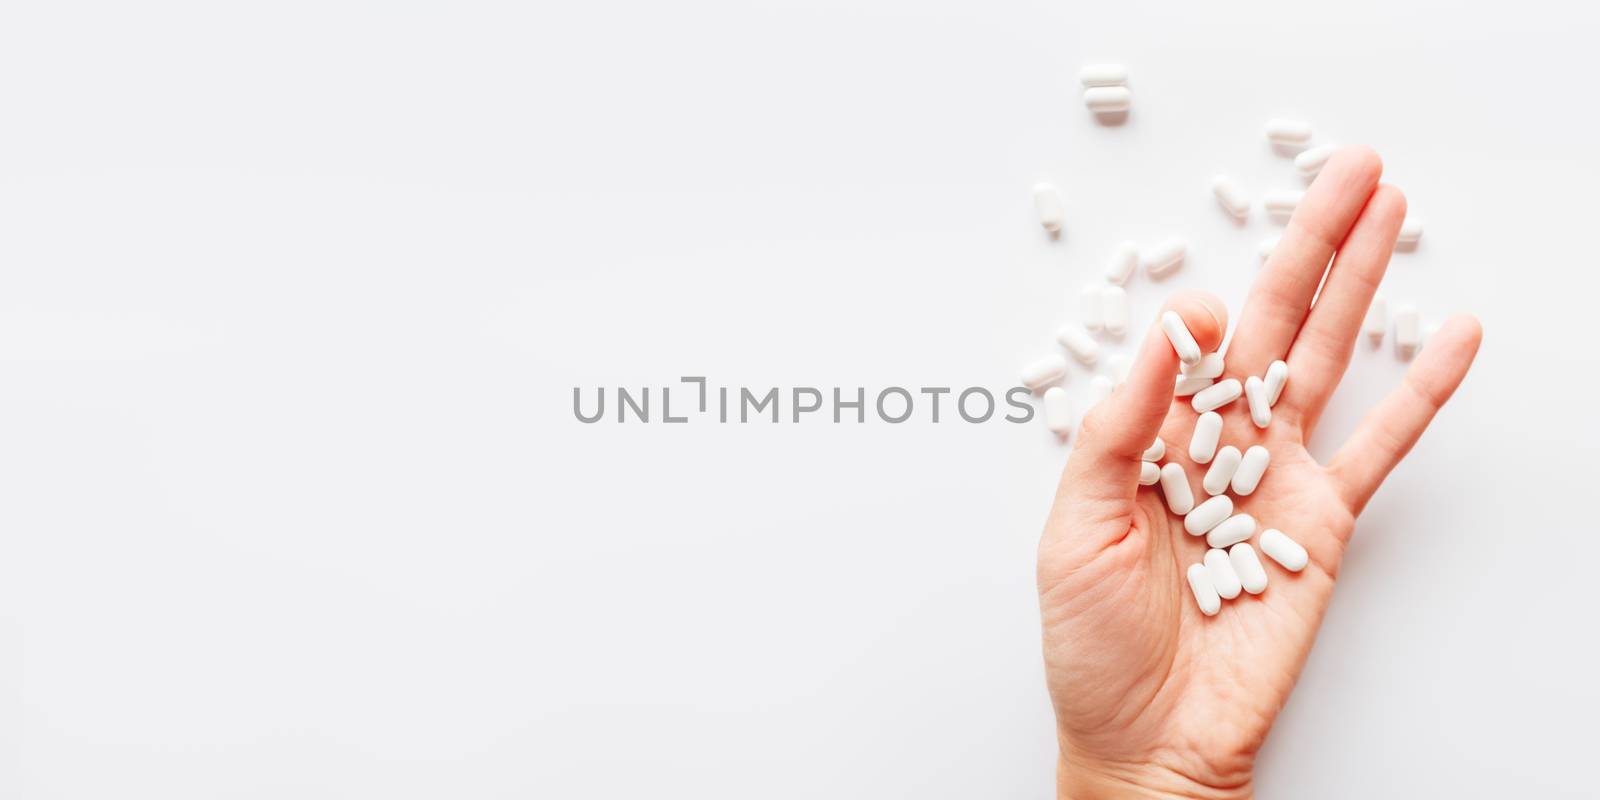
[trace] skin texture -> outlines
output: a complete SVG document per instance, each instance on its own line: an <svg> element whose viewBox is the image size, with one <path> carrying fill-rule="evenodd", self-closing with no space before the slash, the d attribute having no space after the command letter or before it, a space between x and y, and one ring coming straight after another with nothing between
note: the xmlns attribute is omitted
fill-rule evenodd
<svg viewBox="0 0 1600 800"><path fill-rule="evenodd" d="M1255 515L1261 527L1278 527L1309 550L1311 564L1296 575L1261 556L1270 581L1264 594L1225 601L1218 616L1203 616L1183 574L1205 554L1204 538L1187 536L1180 517L1170 514L1157 487L1137 486L1141 454L1158 435L1168 443L1166 460L1187 469L1197 504L1207 497L1200 485L1206 466L1191 463L1186 452L1196 416L1187 399L1172 397L1179 360L1157 324L1149 331L1126 383L1088 413L1059 487L1039 548L1038 573L1047 677L1059 728L1058 790L1062 797L1249 797L1256 754L1298 678L1325 611L1358 513L1461 382L1478 350L1482 327L1471 317L1450 318L1417 355L1401 385L1372 411L1334 458L1319 465L1304 446L1347 366L1367 307L1388 263L1407 206L1400 190L1379 183L1382 163L1370 149L1350 146L1335 153L1309 190L1251 291L1227 351L1225 377L1263 376L1273 359L1289 361L1290 378L1266 430L1254 428L1243 398L1224 408L1222 442L1241 449L1262 443L1271 451L1272 463L1255 493L1235 500L1237 512ZM1200 292L1176 294L1165 307L1179 312L1205 353L1218 349L1228 323L1221 300Z"/></svg>

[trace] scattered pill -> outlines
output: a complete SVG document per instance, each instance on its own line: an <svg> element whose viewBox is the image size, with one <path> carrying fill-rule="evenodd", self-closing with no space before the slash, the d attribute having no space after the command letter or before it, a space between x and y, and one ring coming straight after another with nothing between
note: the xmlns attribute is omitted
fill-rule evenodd
<svg viewBox="0 0 1600 800"><path fill-rule="evenodd" d="M1228 490L1232 479L1242 462L1242 453L1235 447L1230 445L1220 448L1214 457L1202 481L1203 490L1210 495L1221 495Z"/></svg>
<svg viewBox="0 0 1600 800"><path fill-rule="evenodd" d="M1071 432L1072 425L1069 400L1066 391L1059 386L1052 386L1045 391L1042 398L1043 416L1047 428L1058 435L1065 436Z"/></svg>
<svg viewBox="0 0 1600 800"><path fill-rule="evenodd" d="M1286 222L1293 214L1299 203L1303 198L1303 192L1297 191L1279 191L1267 194L1263 201L1264 208L1271 218L1280 222Z"/></svg>
<svg viewBox="0 0 1600 800"><path fill-rule="evenodd" d="M1197 563L1190 566L1187 571L1186 576L1200 611L1207 616L1214 616L1221 608L1221 598L1211 581L1209 572L1205 566Z"/></svg>
<svg viewBox="0 0 1600 800"><path fill-rule="evenodd" d="M1250 206L1250 200L1241 187L1232 179L1225 175L1218 175L1213 179L1212 186L1213 192L1218 202L1225 211L1240 221L1247 219Z"/></svg>
<svg viewBox="0 0 1600 800"><path fill-rule="evenodd" d="M1419 241L1423 233L1423 224L1421 220L1408 214L1402 224L1397 239L1398 244L1414 245Z"/></svg>
<svg viewBox="0 0 1600 800"><path fill-rule="evenodd" d="M1211 353L1205 355L1194 365L1186 364L1182 365L1181 371L1184 377L1207 378L1216 379L1222 375L1225 369L1224 356L1220 353Z"/></svg>
<svg viewBox="0 0 1600 800"><path fill-rule="evenodd" d="M1272 414L1267 391L1261 378L1252 375L1247 378L1244 385L1246 397L1252 423L1259 428L1265 428L1270 424Z"/></svg>
<svg viewBox="0 0 1600 800"><path fill-rule="evenodd" d="M1141 463L1141 469L1138 481L1139 485L1154 485L1160 480L1161 472L1161 467L1153 462L1145 461Z"/></svg>
<svg viewBox="0 0 1600 800"><path fill-rule="evenodd" d="M1081 363L1086 366L1092 366L1097 362L1099 351L1099 345L1083 326L1069 323L1058 329L1056 336L1058 342Z"/></svg>
<svg viewBox="0 0 1600 800"><path fill-rule="evenodd" d="M1094 375L1090 381L1089 402L1092 407L1110 395L1114 389L1114 383L1110 378L1102 375Z"/></svg>
<svg viewBox="0 0 1600 800"><path fill-rule="evenodd" d="M1062 229L1064 218L1064 206L1058 189L1053 184L1041 182L1035 185L1033 190L1035 203L1041 223L1046 230L1052 233L1057 233Z"/></svg>
<svg viewBox="0 0 1600 800"><path fill-rule="evenodd" d="M1127 111L1131 106L1131 93L1126 86L1095 86L1087 88L1084 93L1084 99L1086 107L1095 114L1109 114Z"/></svg>
<svg viewBox="0 0 1600 800"><path fill-rule="evenodd" d="M1409 358L1413 356L1421 345L1420 319L1418 311L1414 306L1404 305L1396 310L1394 316L1394 340L1397 354L1403 358Z"/></svg>
<svg viewBox="0 0 1600 800"><path fill-rule="evenodd" d="M1180 268L1185 260L1187 249L1187 243L1181 239L1172 239L1156 247L1143 255L1146 272L1153 278L1159 278L1167 276Z"/></svg>
<svg viewBox="0 0 1600 800"><path fill-rule="evenodd" d="M1165 456L1166 450L1166 444L1163 439L1158 438L1142 453L1142 460L1152 462L1159 461Z"/></svg>
<svg viewBox="0 0 1600 800"><path fill-rule="evenodd" d="M1257 596L1266 589L1268 582L1267 575L1254 549L1249 543L1241 542L1229 548L1229 559L1244 591Z"/></svg>
<svg viewBox="0 0 1600 800"><path fill-rule="evenodd" d="M1161 319L1161 327L1174 348L1178 357L1183 364L1198 364L1202 357L1202 353L1196 341L1181 317L1174 311L1168 310L1163 313Z"/></svg>
<svg viewBox="0 0 1600 800"><path fill-rule="evenodd" d="M1036 392L1051 384L1055 383L1063 378L1066 372L1066 362L1062 356L1055 354L1049 354L1023 367L1021 375L1021 381L1024 386Z"/></svg>
<svg viewBox="0 0 1600 800"><path fill-rule="evenodd" d="M1131 363L1128 356L1124 354L1118 353L1112 355L1107 361L1106 366L1108 373L1119 386L1126 381Z"/></svg>
<svg viewBox="0 0 1600 800"><path fill-rule="evenodd" d="M1219 414L1208 410L1200 415L1196 423L1188 450L1191 460L1199 464L1206 464L1213 458L1220 436L1223 421Z"/></svg>
<svg viewBox="0 0 1600 800"><path fill-rule="evenodd" d="M1128 327L1130 316L1128 297L1126 291L1120 286L1108 285L1102 288L1102 300L1103 304L1105 329L1107 333L1119 337L1126 333Z"/></svg>
<svg viewBox="0 0 1600 800"><path fill-rule="evenodd" d="M1106 280L1117 285L1125 285L1136 269L1140 260L1138 248L1134 243L1125 241L1119 244L1106 268L1105 275Z"/></svg>
<svg viewBox="0 0 1600 800"><path fill-rule="evenodd" d="M1231 482L1232 491L1239 496L1247 496L1255 491L1270 462L1270 452L1265 446L1255 445L1246 450L1238 467L1234 473Z"/></svg>
<svg viewBox="0 0 1600 800"><path fill-rule="evenodd" d="M1269 408L1276 405L1286 384L1289 372L1287 363L1281 359L1275 361L1270 365L1263 379L1267 401Z"/></svg>
<svg viewBox="0 0 1600 800"><path fill-rule="evenodd" d="M1262 533L1259 542L1261 551L1290 572L1300 572L1308 563L1308 553L1302 546L1277 529L1268 529Z"/></svg>
<svg viewBox="0 0 1600 800"><path fill-rule="evenodd" d="M1323 144L1303 151L1294 158L1294 165L1297 171L1303 176L1309 178L1316 176L1324 166L1337 147L1332 144Z"/></svg>
<svg viewBox="0 0 1600 800"><path fill-rule="evenodd" d="M1381 294L1376 294L1372 300L1362 326L1363 331L1374 346L1381 344L1384 335L1388 324L1387 299Z"/></svg>
<svg viewBox="0 0 1600 800"><path fill-rule="evenodd" d="M1176 515L1185 515L1193 509L1194 498L1185 470L1178 464L1169 462L1161 467L1160 487L1170 512Z"/></svg>
<svg viewBox="0 0 1600 800"><path fill-rule="evenodd" d="M1225 495L1212 497L1194 508L1184 516L1184 527L1186 532L1193 536L1203 536L1232 515L1234 507L1232 499Z"/></svg>
<svg viewBox="0 0 1600 800"><path fill-rule="evenodd" d="M1440 323L1428 323L1423 326L1421 341L1418 346L1418 353L1426 348L1427 343L1432 340L1434 336L1442 327Z"/></svg>
<svg viewBox="0 0 1600 800"><path fill-rule="evenodd" d="M1210 530L1207 535L1207 543L1212 547L1225 549L1230 546L1248 540L1256 531L1257 523L1253 516L1246 514L1236 514L1223 521Z"/></svg>
<svg viewBox="0 0 1600 800"><path fill-rule="evenodd" d="M1119 86L1127 83L1128 71L1124 65L1111 63L1087 64L1079 70L1079 78L1083 87L1087 88L1101 86Z"/></svg>
<svg viewBox="0 0 1600 800"><path fill-rule="evenodd" d="M1279 242L1279 237L1270 237L1263 240L1258 246L1259 257L1262 262L1268 260Z"/></svg>
<svg viewBox="0 0 1600 800"><path fill-rule="evenodd" d="M1233 567L1226 551L1219 549L1210 549L1205 555L1203 561L1214 588L1222 599L1232 599L1237 597L1242 589L1241 579Z"/></svg>
<svg viewBox="0 0 1600 800"><path fill-rule="evenodd" d="M1214 382L1212 378L1196 377L1181 375L1176 379L1174 395L1180 397L1190 396L1211 386Z"/></svg>
<svg viewBox="0 0 1600 800"><path fill-rule="evenodd" d="M1266 136L1272 144L1282 147L1286 146L1303 147L1309 144L1313 134L1313 129L1309 124L1301 121L1277 118L1269 120L1265 129Z"/></svg>
<svg viewBox="0 0 1600 800"><path fill-rule="evenodd" d="M1079 293L1080 313L1083 326L1090 331L1100 331L1104 329L1104 302L1102 294L1103 285L1098 283L1089 283L1082 287Z"/></svg>
<svg viewBox="0 0 1600 800"><path fill-rule="evenodd" d="M1231 378L1217 382L1212 386L1195 394L1191 402L1193 409L1198 413L1205 413L1227 405L1240 397L1242 393L1242 384L1236 379Z"/></svg>

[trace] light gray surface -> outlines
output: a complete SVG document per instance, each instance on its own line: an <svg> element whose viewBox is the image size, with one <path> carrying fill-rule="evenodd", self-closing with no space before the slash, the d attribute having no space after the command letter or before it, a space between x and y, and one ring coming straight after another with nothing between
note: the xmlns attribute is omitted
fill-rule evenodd
<svg viewBox="0 0 1600 800"><path fill-rule="evenodd" d="M1591 9L1538 2L1480 12L1459 3L1284 5L853 2L561 4L538 12L488 4L295 3L225 11L210 4L24 4L0 15L0 406L0 793L10 797L1047 797L1054 743L1039 661L1031 555L1063 453L1037 424L580 425L571 417L571 387L664 385L684 374L755 386L1009 385L1119 239L1188 235L1197 255L1172 281L1131 290L1141 326L1170 288L1205 285L1238 306L1269 223L1234 228L1207 191L1213 173L1232 172L1253 191L1297 183L1259 134L1270 115L1304 116L1328 139L1374 144L1428 226L1420 250L1396 257L1386 289L1435 320L1456 309L1480 314L1488 339L1465 389L1364 515L1322 636L1259 765L1266 798L1584 796L1597 706L1592 492L1594 355L1579 326L1595 316L1596 55ZM1391 354L1361 351L1315 442L1325 455L1402 372ZM1130 65L1135 110L1125 127L1094 126L1077 98L1076 68L1102 58ZM1065 188L1069 223L1059 243L1041 236L1027 189L1042 176Z"/></svg>

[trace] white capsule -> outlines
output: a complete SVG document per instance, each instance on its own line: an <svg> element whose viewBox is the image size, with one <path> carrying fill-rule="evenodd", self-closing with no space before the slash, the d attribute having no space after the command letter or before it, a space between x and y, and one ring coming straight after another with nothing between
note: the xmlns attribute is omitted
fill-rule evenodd
<svg viewBox="0 0 1600 800"><path fill-rule="evenodd" d="M1250 199L1236 181L1225 175L1219 175L1213 178L1212 186L1213 192L1218 202L1225 211L1235 218L1241 221L1247 219L1250 207Z"/></svg>
<svg viewBox="0 0 1600 800"><path fill-rule="evenodd" d="M1106 267L1105 274L1106 280L1116 285L1125 285L1136 269L1140 260L1138 248L1134 243L1125 241L1118 245Z"/></svg>
<svg viewBox="0 0 1600 800"><path fill-rule="evenodd" d="M1145 461L1141 463L1141 469L1138 481L1139 485L1147 486L1156 484L1160 480L1161 472L1161 467L1153 462Z"/></svg>
<svg viewBox="0 0 1600 800"><path fill-rule="evenodd" d="M1229 559L1241 583L1243 590L1253 595L1258 595L1266 589L1268 582L1267 575L1255 551L1250 544L1241 542L1229 549Z"/></svg>
<svg viewBox="0 0 1600 800"><path fill-rule="evenodd" d="M1108 334L1119 337L1125 334L1129 324L1130 316L1129 303L1127 293L1121 286L1109 285L1102 288L1105 329Z"/></svg>
<svg viewBox="0 0 1600 800"><path fill-rule="evenodd" d="M1103 285L1098 283L1089 283L1082 287L1079 294L1080 308L1080 314L1083 326L1091 332L1104 330L1104 301L1102 295Z"/></svg>
<svg viewBox="0 0 1600 800"><path fill-rule="evenodd" d="M1304 192L1298 191L1280 191L1267 194L1263 201L1263 206L1270 217L1279 222L1285 222L1291 217L1303 198Z"/></svg>
<svg viewBox="0 0 1600 800"><path fill-rule="evenodd" d="M1033 189L1034 199L1041 223L1046 230L1052 233L1057 233L1062 229L1064 218L1064 205L1058 189L1053 184L1041 182L1035 185Z"/></svg>
<svg viewBox="0 0 1600 800"><path fill-rule="evenodd" d="M1063 437L1069 434L1072 429L1071 411L1068 396L1065 390L1059 386L1052 386L1045 391L1042 398L1043 416L1047 428L1053 432Z"/></svg>
<svg viewBox="0 0 1600 800"><path fill-rule="evenodd" d="M1220 353L1211 353L1205 355L1194 365L1185 364L1180 367L1183 376L1188 377L1217 379L1225 372L1224 356Z"/></svg>
<svg viewBox="0 0 1600 800"><path fill-rule="evenodd" d="M1202 351L1181 317L1175 312L1170 310L1163 313L1161 319L1161 326L1163 331L1175 350L1178 357L1183 364L1198 364L1202 357Z"/></svg>
<svg viewBox="0 0 1600 800"><path fill-rule="evenodd" d="M1110 378L1102 375L1095 375L1090 379L1089 403L1092 407L1110 395L1114 389L1114 384Z"/></svg>
<svg viewBox="0 0 1600 800"><path fill-rule="evenodd" d="M1174 395L1180 397L1190 396L1211 386L1214 382L1212 378L1194 377L1179 375L1176 380Z"/></svg>
<svg viewBox="0 0 1600 800"><path fill-rule="evenodd" d="M1427 343L1432 340L1435 334L1439 331L1442 326L1440 323L1426 323L1423 327L1422 336L1422 340L1418 347L1418 353L1426 348Z"/></svg>
<svg viewBox="0 0 1600 800"><path fill-rule="evenodd" d="M1147 274L1154 278L1162 278L1174 272L1180 268L1185 260L1187 249L1187 242L1181 239L1172 239L1143 254L1143 260Z"/></svg>
<svg viewBox="0 0 1600 800"><path fill-rule="evenodd" d="M1256 376L1249 376L1244 383L1246 397L1252 423L1259 428L1265 428L1270 424L1272 414L1266 390L1262 379Z"/></svg>
<svg viewBox="0 0 1600 800"><path fill-rule="evenodd" d="M1256 531L1256 521L1250 514L1237 514L1221 522L1207 533L1207 543L1212 547L1225 549L1237 543L1248 540Z"/></svg>
<svg viewBox="0 0 1600 800"><path fill-rule="evenodd" d="M1127 83L1128 71L1124 65L1109 63L1087 64L1079 70L1079 79L1084 88L1102 86L1119 86Z"/></svg>
<svg viewBox="0 0 1600 800"><path fill-rule="evenodd" d="M1204 555L1204 563L1214 588L1222 599L1232 599L1237 597L1242 589L1241 579L1234 569L1226 551L1219 549L1211 549Z"/></svg>
<svg viewBox="0 0 1600 800"><path fill-rule="evenodd" d="M1294 146L1303 147L1308 145L1313 135L1313 129L1309 124L1301 121L1277 118L1269 120L1265 129L1266 136L1272 144L1280 146Z"/></svg>
<svg viewBox="0 0 1600 800"><path fill-rule="evenodd" d="M1397 354L1402 358L1411 358L1419 348L1421 344L1420 318L1417 309L1411 305L1404 305L1397 309L1394 316L1394 339Z"/></svg>
<svg viewBox="0 0 1600 800"><path fill-rule="evenodd" d="M1257 488L1270 462L1270 453L1265 446L1255 445L1246 450L1237 469L1234 473L1231 482L1232 491L1239 496L1248 496Z"/></svg>
<svg viewBox="0 0 1600 800"><path fill-rule="evenodd" d="M1232 479L1242 462L1242 455L1237 447L1229 445L1219 449L1212 461L1208 470L1203 478L1202 485L1205 492L1210 495L1221 495L1228 490Z"/></svg>
<svg viewBox="0 0 1600 800"><path fill-rule="evenodd" d="M1232 515L1234 509L1232 499L1225 495L1212 497L1195 507L1184 516L1184 531L1193 536L1203 536Z"/></svg>
<svg viewBox="0 0 1600 800"><path fill-rule="evenodd" d="M1201 414L1196 423L1188 450L1191 460L1199 464L1206 464L1213 458L1220 436L1223 421L1220 415L1210 410Z"/></svg>
<svg viewBox="0 0 1600 800"><path fill-rule="evenodd" d="M1067 366L1064 358L1056 354L1049 354L1023 367L1021 375L1021 381L1024 386L1036 392L1051 384L1061 380L1065 375Z"/></svg>
<svg viewBox="0 0 1600 800"><path fill-rule="evenodd" d="M1258 253L1261 262L1268 260L1279 242L1279 237L1271 237L1262 240L1258 246Z"/></svg>
<svg viewBox="0 0 1600 800"><path fill-rule="evenodd" d="M1397 243L1405 245L1415 245L1420 239L1423 233L1423 224L1421 220L1408 214L1402 224L1397 239Z"/></svg>
<svg viewBox="0 0 1600 800"><path fill-rule="evenodd" d="M1373 297L1363 324L1362 329L1374 347L1381 343L1388 324L1388 315L1386 298L1382 294L1378 294Z"/></svg>
<svg viewBox="0 0 1600 800"><path fill-rule="evenodd" d="M1142 453L1142 460L1150 462L1160 461L1164 456L1166 452L1166 444L1163 439L1158 438Z"/></svg>
<svg viewBox="0 0 1600 800"><path fill-rule="evenodd" d="M1182 516L1190 512L1194 504L1194 498L1186 473L1182 467L1175 463L1169 462L1161 467L1160 486L1167 505L1171 513Z"/></svg>
<svg viewBox="0 0 1600 800"><path fill-rule="evenodd" d="M1314 177L1319 173L1335 150L1336 146L1332 144L1323 144L1306 150L1298 154L1294 160L1294 165L1298 173L1307 178Z"/></svg>
<svg viewBox="0 0 1600 800"><path fill-rule="evenodd" d="M1270 365L1263 379L1264 386L1266 390L1267 403L1269 407L1275 406L1281 396L1289 375L1287 362L1280 360L1276 360Z"/></svg>
<svg viewBox="0 0 1600 800"><path fill-rule="evenodd" d="M1131 365L1129 358L1125 354L1117 353L1108 358L1106 368L1113 380L1119 385L1125 382Z"/></svg>
<svg viewBox="0 0 1600 800"><path fill-rule="evenodd" d="M1259 543L1262 552L1291 572L1300 572L1308 563L1308 553L1304 548L1277 529L1268 529L1262 533Z"/></svg>
<svg viewBox="0 0 1600 800"><path fill-rule="evenodd" d="M1056 336L1058 342L1082 364L1086 366L1092 366L1097 362L1099 351L1099 345L1091 335L1081 326L1069 323L1058 329Z"/></svg>
<svg viewBox="0 0 1600 800"><path fill-rule="evenodd" d="M1236 400L1242 393L1242 385L1237 379L1230 378L1217 382L1212 386L1195 394L1191 402L1193 409L1198 413L1204 413L1224 406Z"/></svg>
<svg viewBox="0 0 1600 800"><path fill-rule="evenodd" d="M1126 86L1096 86L1085 89L1084 94L1084 101L1087 108L1095 114L1109 114L1125 112L1131 107L1131 93Z"/></svg>
<svg viewBox="0 0 1600 800"><path fill-rule="evenodd" d="M1220 610L1221 604L1220 596L1212 584L1209 572L1204 565L1196 563L1190 566L1185 574L1199 609L1205 616L1214 616Z"/></svg>

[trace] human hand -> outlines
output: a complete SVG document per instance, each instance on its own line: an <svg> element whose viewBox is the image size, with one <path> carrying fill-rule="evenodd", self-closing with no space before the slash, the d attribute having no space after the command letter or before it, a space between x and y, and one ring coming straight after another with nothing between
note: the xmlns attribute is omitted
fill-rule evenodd
<svg viewBox="0 0 1600 800"><path fill-rule="evenodd" d="M1190 461L1186 452L1196 416L1187 398L1172 397L1179 360L1158 325L1149 331L1125 384L1088 413L1064 472L1039 548L1038 572L1047 678L1057 719L1060 753L1057 785L1061 796L1249 796L1256 753L1295 683L1324 614L1356 516L1463 379L1478 349L1482 328L1471 316L1451 318L1428 342L1395 392L1370 412L1357 431L1326 465L1312 459L1305 444L1350 360L1367 308L1388 264L1407 205L1399 189L1378 183L1382 162L1370 149L1352 147L1337 151L1311 186L1253 287L1227 352L1225 377L1260 375L1280 357L1289 363L1289 379L1266 430L1252 425L1244 398L1224 407L1222 444L1267 446L1272 463L1256 492L1235 499L1237 509L1299 541L1311 555L1308 567L1294 574L1263 558L1270 584L1260 596L1242 595L1208 618L1197 608L1184 574L1207 550L1203 537L1189 536L1155 487L1138 487L1141 453L1159 436L1168 444L1166 459L1185 466L1198 503L1205 466ZM1219 299L1188 291L1174 296L1166 307L1180 314L1205 353L1217 349L1226 330L1227 312ZM1331 257L1333 262L1320 296L1316 292Z"/></svg>

